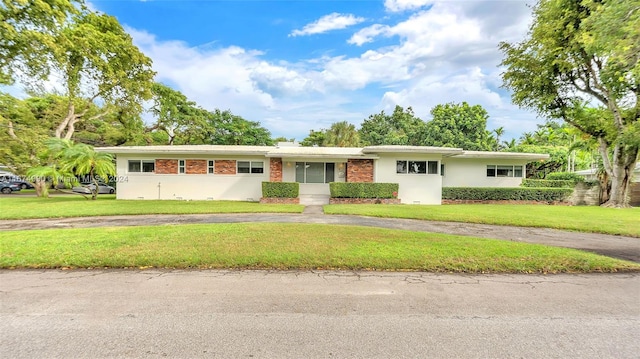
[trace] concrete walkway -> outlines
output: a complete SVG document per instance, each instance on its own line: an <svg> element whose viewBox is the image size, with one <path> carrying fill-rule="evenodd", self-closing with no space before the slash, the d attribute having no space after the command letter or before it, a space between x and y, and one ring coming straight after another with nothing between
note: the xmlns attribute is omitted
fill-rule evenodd
<svg viewBox="0 0 640 359"><path fill-rule="evenodd" d="M256 214L199 214L177 215L137 215L20 220L0 220L0 231L64 228L80 228L126 226L162 225L198 223L238 223L261 222L286 223L308 223L362 226L459 235L498 239L578 249L640 263L640 238L588 233L573 232L542 228L502 226L479 224L370 217L345 215L324 215L321 206L307 206L302 214L276 214L272 213Z"/></svg>

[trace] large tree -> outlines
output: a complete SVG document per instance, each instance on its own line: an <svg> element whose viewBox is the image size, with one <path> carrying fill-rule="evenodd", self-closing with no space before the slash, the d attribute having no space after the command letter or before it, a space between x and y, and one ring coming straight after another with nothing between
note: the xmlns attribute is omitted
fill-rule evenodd
<svg viewBox="0 0 640 359"><path fill-rule="evenodd" d="M79 122L105 118L108 114L119 113L137 114L142 110L142 102L151 96L150 90L154 73L151 69L151 60L139 51L123 28L114 17L94 12L86 8L73 6L72 2L63 0L51 1L35 1L21 0L17 4L27 4L21 7L3 5L3 12L10 13L12 17L9 25L3 24L2 31L8 33L11 39L0 42L0 67L6 80L16 77L32 91L43 94L43 83L48 82L54 84L56 92L65 99L66 108L64 114L57 120L54 132L54 137L71 139ZM55 21L44 20L40 11L59 9L63 16ZM14 49L28 39L32 42L26 50ZM22 28L29 36L13 33ZM91 114L98 103L101 110ZM71 11L61 4L72 4ZM30 50L36 51L34 56Z"/></svg>
<svg viewBox="0 0 640 359"><path fill-rule="evenodd" d="M465 102L459 104L451 103L437 105L431 111L433 119L426 124L425 136L423 140L424 145L450 147L457 147L469 150L491 151L496 149L497 145L497 141L486 128L488 116L487 112L481 105L476 105L472 106Z"/></svg>
<svg viewBox="0 0 640 359"><path fill-rule="evenodd" d="M330 128L325 133L325 137L323 142L323 146L330 147L356 147L360 146L360 138L358 132L353 124L351 124L346 121L340 121L332 124Z"/></svg>
<svg viewBox="0 0 640 359"><path fill-rule="evenodd" d="M388 115L383 110L380 114L371 115L368 119L364 120L359 131L361 141L366 145L422 145L425 123L419 118L415 116L411 107L404 109L400 106L396 106L392 114Z"/></svg>
<svg viewBox="0 0 640 359"><path fill-rule="evenodd" d="M79 0L2 0L0 7L0 84L11 84L17 75L21 74L40 79L46 78L49 74L49 68L48 57L59 44L56 42L60 30L67 22L70 17L79 13L83 8L83 1Z"/></svg>
<svg viewBox="0 0 640 359"><path fill-rule="evenodd" d="M244 145L267 146L273 145L273 141L271 137L271 133L258 122L254 121L250 121L232 113L228 110L224 111L217 109L210 113L209 120L209 127L214 130L204 139L204 144L223 145Z"/></svg>
<svg viewBox="0 0 640 359"><path fill-rule="evenodd" d="M39 119L33 113L30 105L27 101L18 99L8 94L0 93L0 157L3 165L8 166L16 175L24 175L29 168L39 165L40 161L39 155L45 148L44 142L50 135L49 128L41 123Z"/></svg>
<svg viewBox="0 0 640 359"><path fill-rule="evenodd" d="M605 170L611 181L611 188L606 206L617 207L628 206L629 185L640 147L640 64L640 2L609 0L541 0L534 8L534 21L526 39L516 44L502 43L500 46L505 55L502 65L506 67L503 77L505 86L513 91L512 99L518 105L536 110L541 115L564 120L598 142Z"/></svg>
<svg viewBox="0 0 640 359"><path fill-rule="evenodd" d="M323 146L324 143L326 138L326 130L325 129L315 130L312 129L307 137L299 143L303 146L310 147L314 146L318 147L319 146Z"/></svg>
<svg viewBox="0 0 640 359"><path fill-rule="evenodd" d="M146 129L150 132L157 131L162 132L166 137L166 142L161 144L175 145L173 144L202 144L207 133L210 132L208 118L210 115L207 111L197 106L195 102L189 100L184 94L161 83L155 83L152 88L153 94L153 105L150 110L156 120L151 126Z"/></svg>

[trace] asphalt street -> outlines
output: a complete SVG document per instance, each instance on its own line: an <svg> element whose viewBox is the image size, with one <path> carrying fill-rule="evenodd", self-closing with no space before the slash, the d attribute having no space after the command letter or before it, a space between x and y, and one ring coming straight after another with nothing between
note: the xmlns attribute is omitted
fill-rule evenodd
<svg viewBox="0 0 640 359"><path fill-rule="evenodd" d="M640 274L542 275L459 275L424 273L356 272L108 270L2 270L0 276L0 358L638 358L640 348Z"/></svg>

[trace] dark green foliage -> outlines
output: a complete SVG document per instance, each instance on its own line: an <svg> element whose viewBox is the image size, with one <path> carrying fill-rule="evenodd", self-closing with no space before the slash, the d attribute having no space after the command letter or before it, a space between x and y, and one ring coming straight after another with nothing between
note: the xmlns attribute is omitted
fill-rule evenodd
<svg viewBox="0 0 640 359"><path fill-rule="evenodd" d="M330 193L332 198L396 198L399 187L399 183L379 183L343 182L333 182L329 184L330 186Z"/></svg>
<svg viewBox="0 0 640 359"><path fill-rule="evenodd" d="M529 179L524 179L521 186L529 188L574 188L576 182L572 180L551 180Z"/></svg>
<svg viewBox="0 0 640 359"><path fill-rule="evenodd" d="M452 200L517 200L532 201L549 202L562 201L569 197L573 192L573 188L523 188L521 187L509 188L471 187L444 187L442 193L442 198Z"/></svg>
<svg viewBox="0 0 640 359"><path fill-rule="evenodd" d="M359 131L359 135L360 139L364 145L424 145L424 134L426 123L415 115L411 107L405 109L400 106L396 106L392 114L388 115L383 110L380 114L371 115L368 119L364 120Z"/></svg>
<svg viewBox="0 0 640 359"><path fill-rule="evenodd" d="M552 172L554 173L549 173L545 178L545 179L550 180L558 180L571 181L574 183L584 182L585 181L584 177L581 176L575 173L567 172Z"/></svg>
<svg viewBox="0 0 640 359"><path fill-rule="evenodd" d="M265 198L297 198L299 195L299 183L295 182L262 182L262 196Z"/></svg>
<svg viewBox="0 0 640 359"><path fill-rule="evenodd" d="M470 106L466 101L460 104L450 103L437 105L431 111L433 119L426 124L425 133L423 140L424 145L444 147L456 147L468 150L488 151L495 150L498 144L497 141L486 128L487 122L489 116L487 112L482 106L478 105Z"/></svg>

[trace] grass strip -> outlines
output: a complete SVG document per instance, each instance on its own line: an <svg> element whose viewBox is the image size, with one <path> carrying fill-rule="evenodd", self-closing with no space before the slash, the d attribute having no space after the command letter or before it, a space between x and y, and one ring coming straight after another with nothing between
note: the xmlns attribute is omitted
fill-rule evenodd
<svg viewBox="0 0 640 359"><path fill-rule="evenodd" d="M170 226L128 227L0 232L0 268L190 268L293 269L331 269L487 273L567 273L640 271L640 265L576 250L497 240L364 227L311 224L205 224Z"/></svg>
<svg viewBox="0 0 640 359"><path fill-rule="evenodd" d="M323 210L327 214L344 214L380 217L473 223L548 228L586 232L640 237L640 208L618 209L593 206L562 206L540 205L500 205L478 204L452 205L389 205L378 204L374 205L326 205Z"/></svg>
<svg viewBox="0 0 640 359"><path fill-rule="evenodd" d="M116 200L114 195L99 195L98 199L94 201L73 195L65 195L47 198L8 196L0 198L0 219L58 218L69 217L146 214L193 214L216 213L301 213L305 208L301 205L275 204L262 204L255 202L229 201L189 201L167 200Z"/></svg>

